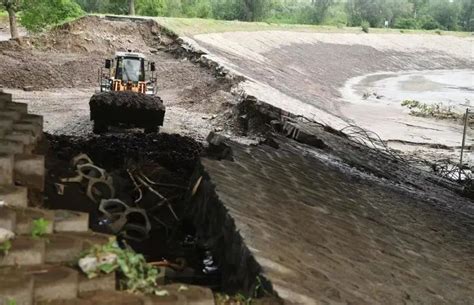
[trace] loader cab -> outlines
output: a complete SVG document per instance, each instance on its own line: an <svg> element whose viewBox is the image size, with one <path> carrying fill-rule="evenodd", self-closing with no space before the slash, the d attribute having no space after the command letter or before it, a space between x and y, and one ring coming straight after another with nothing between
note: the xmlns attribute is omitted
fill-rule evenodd
<svg viewBox="0 0 474 305"><path fill-rule="evenodd" d="M117 57L116 62L117 60L116 66L115 79L120 80L124 83L130 83L128 82L136 83L145 81L145 59L143 58L131 56L127 56L125 57Z"/></svg>
<svg viewBox="0 0 474 305"><path fill-rule="evenodd" d="M116 52L114 59L107 59L104 66L109 72L108 81L101 77L101 91L128 91L137 92L149 95L153 95L156 90L154 73L156 68L154 62L148 62L143 54L131 52Z"/></svg>

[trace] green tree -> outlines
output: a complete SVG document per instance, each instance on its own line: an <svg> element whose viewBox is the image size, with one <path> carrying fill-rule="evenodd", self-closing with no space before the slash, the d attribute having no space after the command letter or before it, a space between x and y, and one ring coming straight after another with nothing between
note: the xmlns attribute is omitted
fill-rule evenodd
<svg viewBox="0 0 474 305"><path fill-rule="evenodd" d="M5 9L8 13L9 17L9 22L10 28L11 38L16 40L19 39L18 29L17 22L16 13L18 10L20 6L20 0L0 0L0 8L1 8Z"/></svg>
<svg viewBox="0 0 474 305"><path fill-rule="evenodd" d="M208 0L183 0L182 3L183 14L188 17L192 17L207 18L212 17L212 9L211 2Z"/></svg>
<svg viewBox="0 0 474 305"><path fill-rule="evenodd" d="M70 18L75 18L84 14L80 6L75 2L71 0L24 0L24 3L22 13L21 24L31 31L40 31L50 25L58 24Z"/></svg>
<svg viewBox="0 0 474 305"><path fill-rule="evenodd" d="M312 19L312 23L316 23L318 24L322 23L325 18L327 15L329 8L334 4L334 0L311 0L313 8Z"/></svg>
<svg viewBox="0 0 474 305"><path fill-rule="evenodd" d="M166 12L166 16L172 16L179 17L183 16L183 13L182 4L181 0L166 0L166 5L167 9Z"/></svg>
<svg viewBox="0 0 474 305"><path fill-rule="evenodd" d="M135 0L128 0L128 14L131 15L135 15Z"/></svg>
<svg viewBox="0 0 474 305"><path fill-rule="evenodd" d="M462 0L461 8L460 21L462 28L466 31L474 31L474 2L471 0Z"/></svg>
<svg viewBox="0 0 474 305"><path fill-rule="evenodd" d="M128 0L105 0L101 5L100 12L113 14L124 15L128 14L129 7L128 4Z"/></svg>
<svg viewBox="0 0 474 305"><path fill-rule="evenodd" d="M347 0L346 7L349 18L350 25L355 26L361 25L363 21L367 21L371 26L378 26L381 22L380 14L381 12L381 8L378 0Z"/></svg>
<svg viewBox="0 0 474 305"><path fill-rule="evenodd" d="M412 10L413 18L417 19L419 14L419 12L423 11L424 7L425 9L427 5L429 0L409 0L409 1L412 5Z"/></svg>
<svg viewBox="0 0 474 305"><path fill-rule="evenodd" d="M84 11L89 12L101 12L101 10L103 6L103 2L107 2L106 1L96 0L76 0L76 1L81 7Z"/></svg>
<svg viewBox="0 0 474 305"><path fill-rule="evenodd" d="M428 7L428 14L441 25L441 28L445 30L458 30L461 14L461 6L459 1L441 0L431 0Z"/></svg>
<svg viewBox="0 0 474 305"><path fill-rule="evenodd" d="M149 16L162 16L166 14L167 10L167 4L165 0L137 0L136 7L137 5L137 11L138 15Z"/></svg>

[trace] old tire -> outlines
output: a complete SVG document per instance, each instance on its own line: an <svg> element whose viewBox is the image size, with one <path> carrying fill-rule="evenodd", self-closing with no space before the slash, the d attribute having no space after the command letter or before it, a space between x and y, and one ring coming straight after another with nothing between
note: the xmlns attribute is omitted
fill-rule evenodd
<svg viewBox="0 0 474 305"><path fill-rule="evenodd" d="M94 121L93 132L96 134L100 134L106 132L108 129L108 127L106 123L99 121L95 120L97 121Z"/></svg>

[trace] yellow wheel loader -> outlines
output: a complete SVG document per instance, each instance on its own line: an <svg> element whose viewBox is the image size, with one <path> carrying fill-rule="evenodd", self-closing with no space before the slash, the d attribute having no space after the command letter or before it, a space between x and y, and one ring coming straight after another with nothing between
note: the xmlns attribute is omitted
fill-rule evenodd
<svg viewBox="0 0 474 305"><path fill-rule="evenodd" d="M107 59L105 62L105 67L99 70L99 74L100 92L93 95L90 101L90 117L94 124L93 133L102 133L108 130L109 126L118 126L127 127L144 128L146 132L157 132L163 124L165 111L165 107L161 99L156 94L155 62L148 62L143 54L129 51L127 52L116 52L114 59Z"/></svg>

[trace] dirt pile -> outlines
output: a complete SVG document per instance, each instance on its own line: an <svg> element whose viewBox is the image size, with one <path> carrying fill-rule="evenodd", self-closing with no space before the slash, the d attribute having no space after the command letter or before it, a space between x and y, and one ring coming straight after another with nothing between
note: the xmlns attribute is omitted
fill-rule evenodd
<svg viewBox="0 0 474 305"><path fill-rule="evenodd" d="M193 171L195 163L203 150L203 146L190 138L174 134L154 134L128 133L130 134L94 136L87 138L64 136L55 136L47 135L50 145L50 150L61 160L70 160L76 155L82 152L94 157L96 162L107 169L112 169L125 164L127 160L146 160L157 162L171 170L182 170Z"/></svg>
<svg viewBox="0 0 474 305"><path fill-rule="evenodd" d="M140 127L159 126L163 125L163 121L165 112L165 107L162 101L159 97L130 92L103 92L95 94L90 100L91 118L93 120L103 122L107 124L116 123L124 123L133 124Z"/></svg>
<svg viewBox="0 0 474 305"><path fill-rule="evenodd" d="M39 90L62 87L86 87L97 86L98 70L103 64L104 58L112 56L115 51L126 50L136 50L149 55L160 47L161 43L171 43L170 39L161 34L161 30L155 22L151 21L134 22L130 21L112 21L93 16L88 16L62 25L42 34L24 40L21 45L15 42L8 41L0 43L0 83L5 87L22 89L26 87L30 90Z"/></svg>
<svg viewBox="0 0 474 305"><path fill-rule="evenodd" d="M148 53L161 43L162 39L161 30L156 22L152 21L113 21L95 16L89 16L78 19L72 22L66 23L38 36L31 39L31 43L35 48L43 50L49 50L59 52L105 54L121 50L138 50L144 53Z"/></svg>

